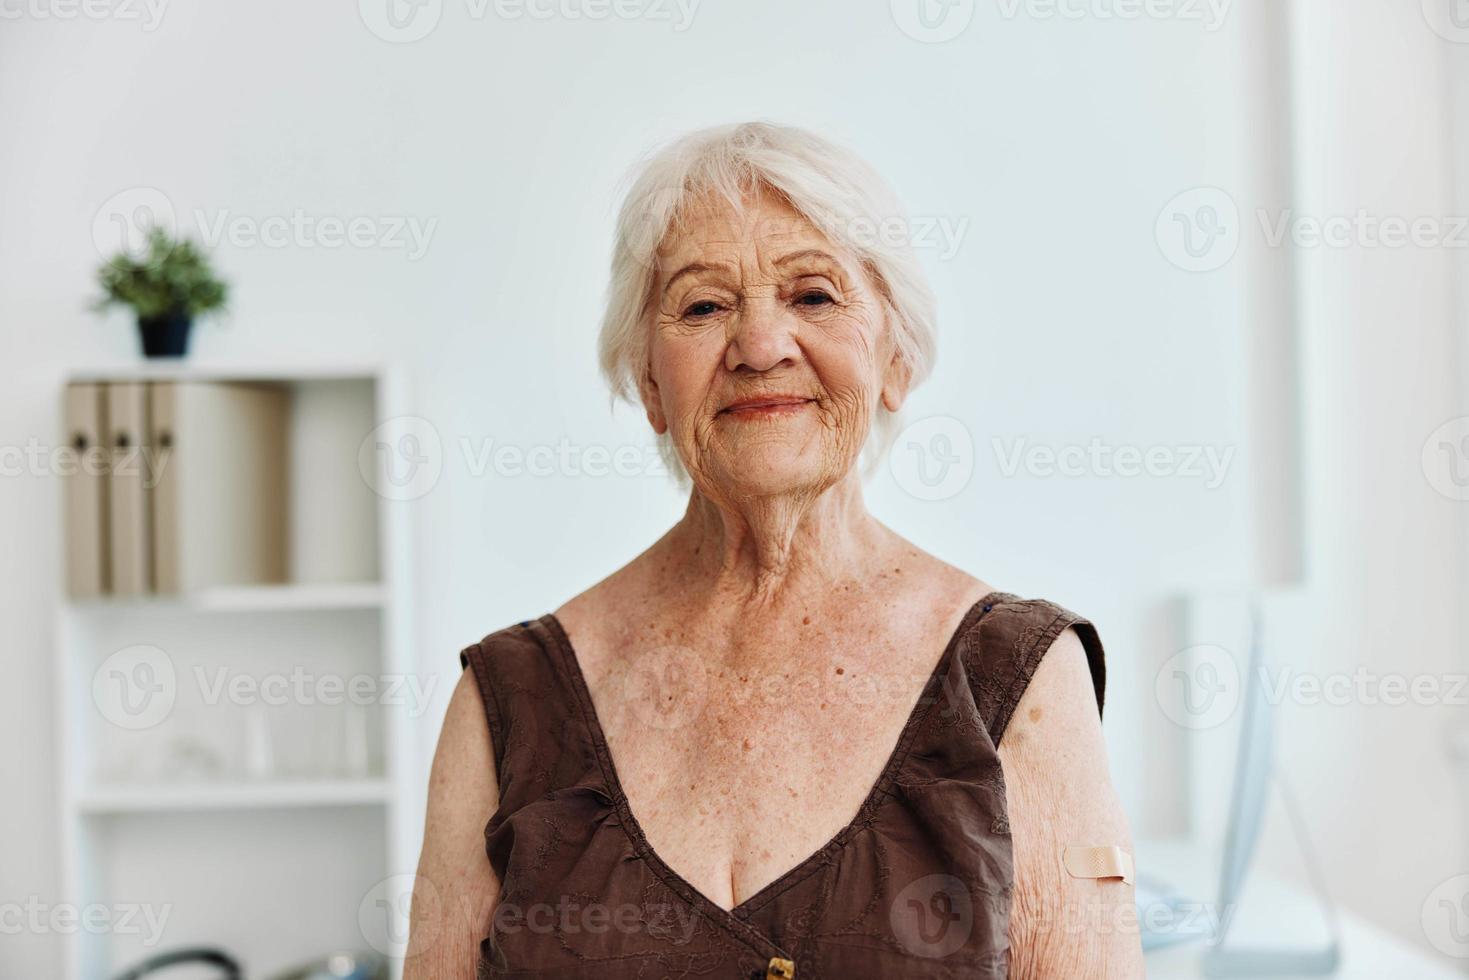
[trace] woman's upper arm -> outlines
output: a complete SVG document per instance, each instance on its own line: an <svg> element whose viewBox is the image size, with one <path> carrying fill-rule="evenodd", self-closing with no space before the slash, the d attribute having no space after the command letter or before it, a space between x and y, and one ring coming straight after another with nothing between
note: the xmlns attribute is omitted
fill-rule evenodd
<svg viewBox="0 0 1469 980"><path fill-rule="evenodd" d="M1061 856L1065 846L1120 846L1131 856L1132 844L1127 821L1111 783L1096 698L1084 648L1074 630L1064 630L1040 662L1001 740L999 753L1005 778L1016 873L1010 930L1012 975L1018 978L1072 976L1095 978L1132 978L1144 975L1132 885L1117 879L1077 879L1064 871Z"/></svg>
<svg viewBox="0 0 1469 980"><path fill-rule="evenodd" d="M455 687L444 721L431 770L425 832L414 893L404 980L472 980L476 973L479 941L487 935L499 888L485 852L484 826L499 803L490 733L483 702L472 670L466 668Z"/></svg>

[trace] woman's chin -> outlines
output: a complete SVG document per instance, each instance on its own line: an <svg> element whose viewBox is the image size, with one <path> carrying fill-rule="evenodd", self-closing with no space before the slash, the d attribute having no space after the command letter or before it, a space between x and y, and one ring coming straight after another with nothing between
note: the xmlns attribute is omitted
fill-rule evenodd
<svg viewBox="0 0 1469 980"><path fill-rule="evenodd" d="M825 489L841 478L822 454L783 447L762 447L760 451L741 454L726 461L714 470L722 477L716 481L723 491L738 496L754 495L761 496Z"/></svg>

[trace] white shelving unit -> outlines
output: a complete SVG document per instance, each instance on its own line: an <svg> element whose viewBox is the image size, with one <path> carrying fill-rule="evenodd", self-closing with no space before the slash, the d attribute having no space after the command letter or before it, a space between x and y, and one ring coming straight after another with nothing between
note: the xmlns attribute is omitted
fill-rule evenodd
<svg viewBox="0 0 1469 980"><path fill-rule="evenodd" d="M157 951L180 946L219 946L242 960L249 977L262 977L342 948L401 953L406 920L403 894L391 885L414 870L421 774L411 772L416 680L409 644L409 541L406 505L378 494L359 468L359 448L369 436L393 446L404 394L393 373L382 369L147 365L75 373L72 381L251 381L285 385L291 392L290 455L291 581L280 585L224 586L176 596L112 597L60 601L55 634L62 860L68 903L105 910L112 928L78 928L67 936L66 976L72 980L105 980ZM110 682L114 654L138 647L161 651L171 674L169 710L155 722L136 728L105 716L93 686ZM261 772L258 736L268 732L270 771ZM229 685L242 677L248 693L240 697Z"/></svg>

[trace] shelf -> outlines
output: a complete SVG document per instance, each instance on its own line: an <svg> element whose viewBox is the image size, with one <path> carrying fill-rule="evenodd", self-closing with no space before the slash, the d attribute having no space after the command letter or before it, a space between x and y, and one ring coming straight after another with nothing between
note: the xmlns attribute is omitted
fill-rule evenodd
<svg viewBox="0 0 1469 980"><path fill-rule="evenodd" d="M415 677L411 612L411 514L374 489L381 453L369 439L380 426L412 414L399 368L367 363L190 362L98 364L66 374L69 380L94 382L260 382L282 389L289 410L282 445L285 560L263 577L284 577L282 584L237 584L262 573L235 573L197 560L186 592L57 598L53 663L60 779L58 837L64 892L71 901L108 907L121 902L168 905L171 945L227 943L264 975L332 948L352 948L363 941L358 907L373 889L413 864L424 809L414 713L367 704L360 713L346 712L330 687L296 690L298 669L307 682L364 677L392 683ZM156 950L138 932L74 930L65 940L65 980L112 976ZM258 703L281 766L256 779L244 769L248 707ZM187 542L202 548L201 531L229 518L227 506L200 512ZM183 747L196 741L216 759L214 770L192 762ZM114 708L130 716L157 703L163 715L132 727ZM133 536L157 547L145 516ZM129 660L141 647L157 651L164 660ZM282 881L291 882L295 902L279 902ZM282 704L276 696L276 678L288 681ZM159 503L144 486L145 513ZM219 500L196 487L195 501ZM365 768L348 769L348 760L368 760ZM239 678L259 686L233 690Z"/></svg>
<svg viewBox="0 0 1469 980"><path fill-rule="evenodd" d="M380 583L323 583L220 587L179 595L151 595L102 597L71 601L70 605L79 610L102 610L111 611L132 609L197 612L225 612L324 611L379 608L385 603L387 592Z"/></svg>
<svg viewBox="0 0 1469 980"><path fill-rule="evenodd" d="M209 363L205 361L160 361L130 361L111 366L101 365L73 370L67 373L67 380L79 382L137 381L230 381L287 383L347 380L374 380L383 376L386 370L382 365L367 363L356 365L324 364L261 364Z"/></svg>
<svg viewBox="0 0 1469 980"><path fill-rule="evenodd" d="M82 813L96 815L133 813L378 805L387 803L391 797L391 788L385 780L361 780L277 782L161 785L101 788L86 793L77 800L77 808Z"/></svg>

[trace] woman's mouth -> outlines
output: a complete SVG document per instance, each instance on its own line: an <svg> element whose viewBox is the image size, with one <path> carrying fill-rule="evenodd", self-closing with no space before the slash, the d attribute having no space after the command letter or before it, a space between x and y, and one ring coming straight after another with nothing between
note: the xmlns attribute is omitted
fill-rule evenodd
<svg viewBox="0 0 1469 980"><path fill-rule="evenodd" d="M765 396L756 398L742 399L732 403L721 410L720 414L746 420L778 417L798 414L812 403L813 399L799 396Z"/></svg>

